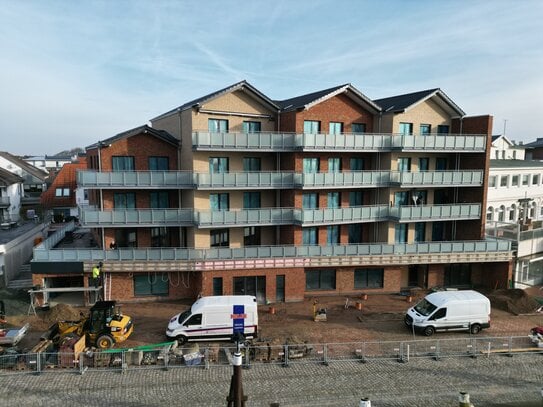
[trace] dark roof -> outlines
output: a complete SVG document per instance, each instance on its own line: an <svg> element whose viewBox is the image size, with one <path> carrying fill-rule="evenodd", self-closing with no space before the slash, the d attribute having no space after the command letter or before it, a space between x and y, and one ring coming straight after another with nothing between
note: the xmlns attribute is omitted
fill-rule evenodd
<svg viewBox="0 0 543 407"><path fill-rule="evenodd" d="M537 138L536 141L526 144L524 144L524 147L527 148L536 148L543 147L543 138Z"/></svg>
<svg viewBox="0 0 543 407"><path fill-rule="evenodd" d="M178 107L160 115L150 120L153 121L170 115L174 113L192 108L207 102L220 96L229 93L242 89L248 89L260 98L265 102L269 104L274 110L279 110L279 106L276 105L275 102L270 99L265 95L245 80L243 80L227 87L190 101Z"/></svg>
<svg viewBox="0 0 543 407"><path fill-rule="evenodd" d="M492 143L501 137L501 135L493 135L492 138Z"/></svg>
<svg viewBox="0 0 543 407"><path fill-rule="evenodd" d="M543 168L543 161L531 160L520 160L506 159L502 160L498 159L490 159L490 169L511 168Z"/></svg>
<svg viewBox="0 0 543 407"><path fill-rule="evenodd" d="M406 94L405 94L379 99L375 99L374 102L380 106L386 114L388 112L399 113L403 112L408 108L417 103L437 95L453 110L461 116L465 115L465 112L459 107L439 88L430 89Z"/></svg>
<svg viewBox="0 0 543 407"><path fill-rule="evenodd" d="M341 85L307 94L284 100L274 102L280 107L282 112L284 112L306 108L309 105L317 103L323 99L333 96L336 94L349 91L354 94L371 108L373 108L377 113L381 109L372 100L368 98L350 84Z"/></svg>
<svg viewBox="0 0 543 407"><path fill-rule="evenodd" d="M176 146L179 144L179 140L166 131L164 130L158 130L151 127L147 125L144 125L139 127L120 133L114 136L104 140L98 142L86 147L87 150L96 148L100 145L108 145L123 138L127 138L144 133L150 134L167 142Z"/></svg>
<svg viewBox="0 0 543 407"><path fill-rule="evenodd" d="M9 153L0 151L0 156L7 160L12 162L22 169L22 170L41 181L45 182L46 178L49 177L47 173L32 165L24 160Z"/></svg>
<svg viewBox="0 0 543 407"><path fill-rule="evenodd" d="M21 183L25 180L23 178L6 170L2 168L0 168L0 186L7 186L12 185L17 183Z"/></svg>

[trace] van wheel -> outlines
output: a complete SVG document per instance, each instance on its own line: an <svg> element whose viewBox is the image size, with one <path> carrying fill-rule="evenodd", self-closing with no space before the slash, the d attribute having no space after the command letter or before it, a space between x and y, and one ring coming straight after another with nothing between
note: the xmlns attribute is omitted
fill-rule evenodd
<svg viewBox="0 0 543 407"><path fill-rule="evenodd" d="M180 335L176 337L176 339L179 345L183 345L184 344L187 342L187 337L183 335Z"/></svg>
<svg viewBox="0 0 543 407"><path fill-rule="evenodd" d="M108 335L102 335L97 339L96 343L97 347L101 349L108 349L112 347L114 343L114 341L112 337Z"/></svg>
<svg viewBox="0 0 543 407"><path fill-rule="evenodd" d="M435 330L436 329L432 326L428 326L423 330L424 335L428 336L432 336L434 334Z"/></svg>
<svg viewBox="0 0 543 407"><path fill-rule="evenodd" d="M470 330L471 334L478 334L481 330L481 326L478 324L472 324Z"/></svg>

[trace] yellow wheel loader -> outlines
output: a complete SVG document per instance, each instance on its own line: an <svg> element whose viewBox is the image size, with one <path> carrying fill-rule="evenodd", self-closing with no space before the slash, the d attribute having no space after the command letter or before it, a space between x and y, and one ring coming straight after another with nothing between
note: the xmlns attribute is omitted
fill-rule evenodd
<svg viewBox="0 0 543 407"><path fill-rule="evenodd" d="M95 346L101 349L107 349L112 347L116 343L124 342L133 333L133 322L130 316L124 315L117 309L115 301L98 301L91 308L88 316L81 315L80 321L59 321L52 325L46 333L42 335L42 339L51 339L55 344L64 337L70 334L74 334L81 337L85 335L87 344Z"/></svg>

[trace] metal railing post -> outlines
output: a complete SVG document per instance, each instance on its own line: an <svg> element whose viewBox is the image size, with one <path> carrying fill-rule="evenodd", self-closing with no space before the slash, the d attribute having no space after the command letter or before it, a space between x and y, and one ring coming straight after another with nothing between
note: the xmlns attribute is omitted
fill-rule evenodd
<svg viewBox="0 0 543 407"><path fill-rule="evenodd" d="M285 344L283 350L284 350L283 361L283 367L289 367L289 360L288 353L289 351L288 346L289 345Z"/></svg>
<svg viewBox="0 0 543 407"><path fill-rule="evenodd" d="M327 344L324 344L323 347L323 365L328 366L329 364L328 358L328 354L327 350L328 350Z"/></svg>

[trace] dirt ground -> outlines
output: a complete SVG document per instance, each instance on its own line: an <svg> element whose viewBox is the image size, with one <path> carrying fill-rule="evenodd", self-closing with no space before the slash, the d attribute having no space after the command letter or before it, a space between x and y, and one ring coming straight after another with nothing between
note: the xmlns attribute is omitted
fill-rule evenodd
<svg viewBox="0 0 543 407"><path fill-rule="evenodd" d="M411 303L407 302L407 297L396 294L379 294L371 295L365 300L359 297L330 297L318 298L315 309L326 309L327 322L317 322L313 321L314 298L308 298L302 302L292 303L283 303L259 306L259 340L277 344L305 342L310 343L324 343L353 342L373 340L404 340L412 338L412 333L405 328L403 320L406 310L424 296L425 292L420 291ZM527 335L532 327L543 325L543 313L534 312L540 305L534 298L521 290L499 290L486 293L492 303L491 328L482 332L485 336L519 335ZM118 347L127 348L141 345L159 343L166 340L165 332L169 319L176 314L190 307L191 301L121 304L121 311L133 318L135 326L133 335ZM56 320L77 320L80 312L86 313L87 309L60 304L47 311L38 310L36 315L28 315L28 304L21 298L15 296L5 299L8 326L21 326L28 322L31 327L29 332L17 346L23 350L31 349L39 340L40 335ZM461 333L438 333L442 338ZM271 307L275 308L275 313L270 312ZM358 309L357 303L361 303L361 309Z"/></svg>

